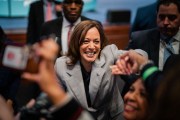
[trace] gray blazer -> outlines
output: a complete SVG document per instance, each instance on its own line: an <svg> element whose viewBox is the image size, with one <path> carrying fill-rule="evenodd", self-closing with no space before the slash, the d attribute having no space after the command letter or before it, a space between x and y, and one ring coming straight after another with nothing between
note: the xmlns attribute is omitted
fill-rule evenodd
<svg viewBox="0 0 180 120"><path fill-rule="evenodd" d="M120 93L117 85L117 81L122 81L120 77L121 76L115 76L111 74L111 71L110 66L114 64L118 56L119 55L123 53L123 51L118 49L115 45L107 45L101 52L100 59L97 59L93 64L92 68L90 81L89 86L89 91L91 102L92 108L88 107L85 90L83 80L81 69L79 60L75 65L71 66L67 66L66 61L70 59L69 58L65 56L58 58L55 64L55 68L58 77L61 82L65 84L68 90L73 97L86 109L91 112L95 113L97 116L98 120L107 120L119 118L122 114L124 105L123 100Z"/></svg>
<svg viewBox="0 0 180 120"><path fill-rule="evenodd" d="M55 68L57 75L57 76L61 82L62 83L67 87L69 93L86 109L91 112L96 114L98 120L121 120L123 119L122 114L124 106L123 100L119 91L124 87L120 84L123 83L123 82L119 75L115 76L111 74L111 71L110 66L115 64L116 61L119 56L120 55L126 52L122 50L118 50L117 46L113 45L108 45L101 51L100 58L94 61L92 68L91 75L89 86L89 91L91 102L92 108L88 107L83 80L80 64L79 60L75 65L71 66L67 65L66 62L69 58L65 56L63 56L57 59L55 64ZM141 50L142 49L137 49L136 52L141 54L142 55L147 57L147 53ZM121 88L117 87L121 86Z"/></svg>

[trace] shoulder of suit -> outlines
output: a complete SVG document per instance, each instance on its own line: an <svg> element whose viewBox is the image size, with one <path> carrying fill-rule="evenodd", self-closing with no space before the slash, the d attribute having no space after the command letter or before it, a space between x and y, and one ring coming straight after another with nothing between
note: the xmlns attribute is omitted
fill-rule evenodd
<svg viewBox="0 0 180 120"><path fill-rule="evenodd" d="M62 56L56 59L56 63L62 64L66 63L67 59L68 60L70 59L66 56Z"/></svg>
<svg viewBox="0 0 180 120"><path fill-rule="evenodd" d="M156 28L151 28L153 29L141 30L132 32L132 35L137 34L144 34L154 32L158 32L158 29Z"/></svg>
<svg viewBox="0 0 180 120"><path fill-rule="evenodd" d="M142 15L147 16L154 14L156 14L156 8L157 4L155 3L152 4L138 8L137 10L137 14L141 16L142 18Z"/></svg>
<svg viewBox="0 0 180 120"><path fill-rule="evenodd" d="M131 35L131 39L133 39L135 41L147 41L152 38L158 38L159 37L159 33L158 29L154 28L152 29L137 31L133 32Z"/></svg>
<svg viewBox="0 0 180 120"><path fill-rule="evenodd" d="M115 44L112 44L105 46L102 51L103 52L107 53L108 52L109 54L110 51L117 50L118 49L116 45Z"/></svg>
<svg viewBox="0 0 180 120"><path fill-rule="evenodd" d="M137 10L143 10L143 11L148 9L149 10L155 9L156 10L157 3L155 2L156 3L149 4L145 6L137 8L139 9Z"/></svg>
<svg viewBox="0 0 180 120"><path fill-rule="evenodd" d="M48 21L43 24L47 25L60 24L62 23L62 19L60 18L56 18L56 19L49 21Z"/></svg>
<svg viewBox="0 0 180 120"><path fill-rule="evenodd" d="M62 56L58 58L57 57L56 61L63 61L67 59L69 57L65 56Z"/></svg>

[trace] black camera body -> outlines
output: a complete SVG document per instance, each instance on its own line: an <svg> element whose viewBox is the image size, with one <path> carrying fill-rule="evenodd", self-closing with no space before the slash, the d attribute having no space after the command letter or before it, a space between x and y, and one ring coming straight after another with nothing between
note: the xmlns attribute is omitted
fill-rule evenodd
<svg viewBox="0 0 180 120"><path fill-rule="evenodd" d="M27 106L22 107L20 111L21 115L20 116L20 120L40 120L40 118L44 118L49 120L53 118L52 117L50 114L50 110L49 109L52 105L46 94L42 93L36 100L35 104L30 108L25 107Z"/></svg>

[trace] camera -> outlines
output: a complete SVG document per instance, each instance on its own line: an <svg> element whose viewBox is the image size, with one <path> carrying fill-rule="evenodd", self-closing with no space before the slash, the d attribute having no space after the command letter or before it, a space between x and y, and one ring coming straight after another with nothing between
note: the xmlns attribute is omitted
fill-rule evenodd
<svg viewBox="0 0 180 120"><path fill-rule="evenodd" d="M27 106L22 107L20 111L21 115L20 113L20 120L40 120L42 118L47 119L49 120L53 118L50 113L51 113L50 110L49 110L52 105L50 101L45 93L41 93L39 97L37 98L35 104L30 108L25 107Z"/></svg>
<svg viewBox="0 0 180 120"><path fill-rule="evenodd" d="M36 57L34 50L33 51L32 46L28 45L9 44L5 45L3 54L2 59L2 64L5 68L6 67L17 70L22 71L30 72L33 73L37 73L38 71L38 64L40 59L37 55Z"/></svg>

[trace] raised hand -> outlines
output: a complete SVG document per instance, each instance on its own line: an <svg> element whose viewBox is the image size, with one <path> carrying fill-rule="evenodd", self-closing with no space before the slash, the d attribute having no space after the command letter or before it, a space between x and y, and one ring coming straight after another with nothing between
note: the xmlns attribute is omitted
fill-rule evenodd
<svg viewBox="0 0 180 120"><path fill-rule="evenodd" d="M148 60L149 59L139 54L133 50L131 50L127 52L120 56L120 57L117 61L115 65L111 66L112 74L128 75L132 74L133 73L139 72L139 69L141 65L145 64Z"/></svg>

